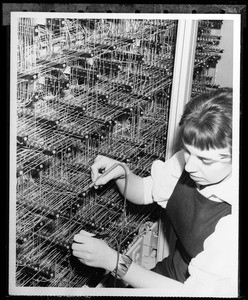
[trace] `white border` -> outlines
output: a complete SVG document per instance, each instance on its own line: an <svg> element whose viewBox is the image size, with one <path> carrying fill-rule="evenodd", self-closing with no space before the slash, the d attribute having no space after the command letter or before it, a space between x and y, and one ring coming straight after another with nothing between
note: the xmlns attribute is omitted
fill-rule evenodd
<svg viewBox="0 0 248 300"><path fill-rule="evenodd" d="M234 102L233 135L233 175L237 188L235 192L238 200L239 196L239 110L240 88L240 15L234 14L150 14L98 13L70 13L62 12L58 13L44 12L11 12L11 40L10 89L10 160L9 164L10 168L10 186L9 193L10 197L9 206L10 210L9 219L9 291L9 295L30 295L83 296L126 296L130 295L135 296L194 296L182 294L175 290L153 289L131 289L109 288L68 288L46 287L15 287L15 259L16 255L15 245L16 241L15 237L16 221L16 207L15 203L16 195L16 162L15 158L16 150L16 129L17 121L16 117L17 69L16 63L17 45L17 18L21 17L44 18L85 18L102 19L106 18L117 19L169 19L173 20L177 19L194 20L234 20L234 44L233 77ZM231 297L236 297L238 296L238 204L233 206L233 212L236 217L237 238L236 249L237 256L235 257L236 271L234 276L237 280L234 282L236 289Z"/></svg>
<svg viewBox="0 0 248 300"><path fill-rule="evenodd" d="M232 163L233 166L232 171L232 175L234 182L234 186L236 187L235 192L236 199L239 199L239 184L240 180L239 176L240 164L240 127L240 67L241 59L240 61L241 43L241 20L239 17L238 21L234 22L233 55L233 117L233 145L232 152L233 150ZM234 252L236 255L233 259L235 267L234 271L235 273L233 278L237 278L237 282L233 283L237 290L238 295L239 277L239 271L238 273L239 265L239 238L238 240L239 232L239 202L234 202L232 206L232 212L235 217L234 219L236 232L235 237L236 238L234 246L235 248Z"/></svg>

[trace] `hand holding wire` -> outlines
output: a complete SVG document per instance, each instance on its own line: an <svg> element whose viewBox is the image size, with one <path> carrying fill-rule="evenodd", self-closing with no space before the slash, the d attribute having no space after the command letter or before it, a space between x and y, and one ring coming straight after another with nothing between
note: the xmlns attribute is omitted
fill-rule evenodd
<svg viewBox="0 0 248 300"><path fill-rule="evenodd" d="M95 187L96 188L101 185L103 185L113 179L125 178L128 175L129 171L128 167L123 163L117 161L113 159L104 156L98 155L100 156L97 156L94 163L91 167L91 174L92 182L89 186L89 188ZM106 170L101 175L100 170Z"/></svg>
<svg viewBox="0 0 248 300"><path fill-rule="evenodd" d="M107 175L117 167L119 165L116 163L114 164L109 168L105 171L104 172L103 174L98 177L97 178L96 180L92 182L89 186L89 188L93 188L91 187L96 186L96 181L98 181Z"/></svg>
<svg viewBox="0 0 248 300"><path fill-rule="evenodd" d="M107 236L103 235L94 235L81 229L79 233L74 236L74 241L72 245L72 250L73 255L79 259L83 263L89 266L98 267L111 271L115 270L117 258L117 253L114 249L110 248L106 242L102 239Z"/></svg>

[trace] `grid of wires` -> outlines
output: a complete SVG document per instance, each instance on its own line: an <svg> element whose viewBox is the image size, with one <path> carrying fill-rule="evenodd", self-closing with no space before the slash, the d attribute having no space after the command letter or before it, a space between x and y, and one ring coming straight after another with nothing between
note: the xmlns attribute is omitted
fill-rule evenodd
<svg viewBox="0 0 248 300"><path fill-rule="evenodd" d="M16 235L16 281L18 286L42 286L67 287L96 286L101 280L104 270L87 267L71 255L71 245L74 235L83 229L94 234L107 234L106 242L120 253L126 253L145 232L139 228L148 228L156 219L156 210L135 205L124 201L112 182L98 190L91 188L90 167L95 157L99 154L106 155L126 164L137 174L146 177L149 173L152 162L156 159L164 160L166 148L166 139L177 27L177 21L165 20L67 19L46 18L44 24L40 24L34 19L20 17L18 27L17 116L17 147L16 160L17 164Z"/></svg>
<svg viewBox="0 0 248 300"><path fill-rule="evenodd" d="M195 56L194 72L193 77L192 93L192 97L206 92L210 92L219 88L219 87L215 82L217 72L218 62L221 58L221 56L225 49L220 48L221 34L221 30L223 21L219 20L203 20L198 22L197 42Z"/></svg>

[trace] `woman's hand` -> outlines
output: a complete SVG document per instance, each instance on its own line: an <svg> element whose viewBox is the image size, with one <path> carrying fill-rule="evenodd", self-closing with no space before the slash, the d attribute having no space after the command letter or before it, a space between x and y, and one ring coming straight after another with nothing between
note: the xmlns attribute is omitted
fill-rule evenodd
<svg viewBox="0 0 248 300"><path fill-rule="evenodd" d="M120 166L116 166L112 171L105 175L100 178L100 176L103 174L99 172L102 170L103 172L106 171L115 164L120 162L113 159L109 158L105 156L98 155L95 159L94 163L91 167L91 176L92 180L95 184L96 189L99 185L103 185L110 181L110 180L119 178L125 176L125 172L123 168Z"/></svg>
<svg viewBox="0 0 248 300"><path fill-rule="evenodd" d="M83 264L90 266L102 268L111 271L115 269L117 261L117 252L113 249L108 246L105 241L92 237L95 236L81 229L80 233L74 236L74 242L72 245L73 255L79 259Z"/></svg>

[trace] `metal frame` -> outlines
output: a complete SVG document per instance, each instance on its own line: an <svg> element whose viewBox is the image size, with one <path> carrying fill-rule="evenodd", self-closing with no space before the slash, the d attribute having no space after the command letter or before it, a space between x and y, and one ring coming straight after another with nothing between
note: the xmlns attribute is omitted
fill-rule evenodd
<svg viewBox="0 0 248 300"><path fill-rule="evenodd" d="M170 111L168 128L167 141L166 160L170 158L178 149L178 138L179 130L178 125L184 109L185 104L190 100L193 75L195 50L197 36L198 20L186 20L179 20L178 25L174 66L172 88L170 106ZM163 227L160 220L159 230L157 260L161 260L169 254L169 241L166 240L162 229Z"/></svg>

